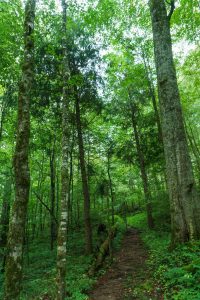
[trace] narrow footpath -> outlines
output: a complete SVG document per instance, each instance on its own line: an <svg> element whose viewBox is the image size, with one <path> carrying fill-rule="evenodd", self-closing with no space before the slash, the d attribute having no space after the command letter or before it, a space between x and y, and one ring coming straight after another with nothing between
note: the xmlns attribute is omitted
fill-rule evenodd
<svg viewBox="0 0 200 300"><path fill-rule="evenodd" d="M148 279L151 275L148 270L145 263L148 256L148 252L143 243L141 239L137 230L132 228L128 230L123 240L121 250L115 255L113 263L106 273L100 278L94 287L93 291L89 295L89 300L129 300L133 299L144 300L163 300L162 295L157 294L153 291L148 292L147 285ZM143 289L141 288L144 283L145 288L143 294Z"/></svg>

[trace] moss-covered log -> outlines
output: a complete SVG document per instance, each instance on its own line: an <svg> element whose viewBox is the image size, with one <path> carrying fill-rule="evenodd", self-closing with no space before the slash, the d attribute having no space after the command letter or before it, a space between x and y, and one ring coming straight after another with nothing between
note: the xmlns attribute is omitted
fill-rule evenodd
<svg viewBox="0 0 200 300"><path fill-rule="evenodd" d="M105 260L106 256L110 253L111 253L111 245L112 241L114 238L116 234L116 228L114 225L109 231L108 235L104 242L101 245L98 253L96 258L88 272L89 276L93 276L97 270L98 271L101 267L102 265Z"/></svg>

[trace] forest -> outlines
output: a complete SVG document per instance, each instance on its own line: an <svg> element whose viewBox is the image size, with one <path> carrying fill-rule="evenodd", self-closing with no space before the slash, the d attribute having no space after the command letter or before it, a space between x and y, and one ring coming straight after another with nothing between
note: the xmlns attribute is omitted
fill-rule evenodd
<svg viewBox="0 0 200 300"><path fill-rule="evenodd" d="M0 0L0 300L110 300L200 300L200 75L200 52L199 43L200 21L199 0Z"/></svg>

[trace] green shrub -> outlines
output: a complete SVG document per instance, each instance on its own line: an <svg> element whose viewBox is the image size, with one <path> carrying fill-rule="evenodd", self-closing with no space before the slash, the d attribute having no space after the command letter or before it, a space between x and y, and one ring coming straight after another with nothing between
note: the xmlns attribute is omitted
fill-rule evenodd
<svg viewBox="0 0 200 300"><path fill-rule="evenodd" d="M148 248L150 255L147 263L150 269L154 274L153 280L156 286L161 286L165 299L166 300L200 300L200 241L192 242L182 245L181 245L172 251L169 250L170 238L169 232L164 232L160 230L149 230L147 227L146 216L145 212L128 218L128 224L142 230L141 236ZM156 227L158 228L158 223Z"/></svg>

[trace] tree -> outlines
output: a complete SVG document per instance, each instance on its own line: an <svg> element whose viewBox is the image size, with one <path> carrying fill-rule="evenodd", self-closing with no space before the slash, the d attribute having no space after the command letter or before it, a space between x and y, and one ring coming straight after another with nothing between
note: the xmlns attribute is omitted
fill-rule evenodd
<svg viewBox="0 0 200 300"><path fill-rule="evenodd" d="M57 230L55 220L55 201L56 201L55 197L56 181L55 183L56 178L55 159L55 143L56 141L54 137L53 147L49 154L50 158L49 157L50 163L50 178L51 202L51 240L51 250L53 250L54 242L56 240Z"/></svg>
<svg viewBox="0 0 200 300"><path fill-rule="evenodd" d="M154 48L158 87L161 115L162 128L165 156L166 161L167 177L171 209L172 241L172 246L181 243L200 237L200 221L199 216L200 208L200 204L196 189L192 168L191 160L189 154L184 125L180 98L172 52L172 44L170 30L170 19L173 13L174 7L174 1L171 1L171 7L168 15L164 0L150 0L150 6L153 34Z"/></svg>
<svg viewBox="0 0 200 300"><path fill-rule="evenodd" d="M12 210L12 218L9 226L8 247L8 253L6 261L5 276L5 299L19 299L21 290L22 272L22 264L23 244L25 232L25 228L27 213L27 209L29 198L30 179L29 168L29 147L30 125L30 105L33 81L34 81L34 64L33 60L34 56L34 39L33 34L34 30L35 8L35 0L27 0L25 10L24 33L24 58L22 68L22 77L19 84L18 107L17 137L15 150L14 161L15 185L15 199Z"/></svg>
<svg viewBox="0 0 200 300"><path fill-rule="evenodd" d="M154 222L152 214L151 198L151 194L149 186L149 182L147 173L146 169L146 165L144 155L141 147L140 140L137 123L135 114L136 115L135 110L136 112L136 105L135 105L132 103L130 103L131 109L130 107L131 113L131 115L133 130L136 143L136 147L139 161L141 176L143 184L143 189L145 197L146 204L147 218L149 228L152 229L154 226Z"/></svg>
<svg viewBox="0 0 200 300"><path fill-rule="evenodd" d="M78 89L75 86L75 99L76 117L76 121L78 137L79 153L80 164L82 181L83 190L84 202L84 211L85 229L86 247L86 251L87 255L92 253L92 232L90 216L90 195L88 181L86 170L85 155L83 140L82 127L81 120L80 107Z"/></svg>
<svg viewBox="0 0 200 300"><path fill-rule="evenodd" d="M5 183L3 198L1 215L0 218L0 248L4 256L3 260L2 269L4 272L5 262L5 256L6 258L5 252L4 250L6 249L7 241L8 229L9 225L10 209L11 204L12 188L11 175L9 174L7 174L8 178L6 182Z"/></svg>
<svg viewBox="0 0 200 300"><path fill-rule="evenodd" d="M69 87L68 82L70 75L68 56L67 45L67 33L66 29L67 21L67 5L65 0L62 0L62 58L62 83L63 87L62 94L62 156L61 179L61 200L60 209L60 221L58 233L57 250L57 291L56 300L64 300L66 295L66 278L65 280L66 272L66 259L67 251L66 247L67 239L67 233L68 211L69 189L69 168L68 164L69 144L69 105L70 101L69 94Z"/></svg>

